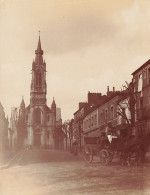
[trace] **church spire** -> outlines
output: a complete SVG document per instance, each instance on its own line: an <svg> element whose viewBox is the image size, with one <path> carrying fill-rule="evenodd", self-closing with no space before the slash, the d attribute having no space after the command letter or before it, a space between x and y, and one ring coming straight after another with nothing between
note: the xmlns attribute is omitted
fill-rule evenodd
<svg viewBox="0 0 150 195"><path fill-rule="evenodd" d="M33 60L32 67L32 72L31 89L31 93L30 103L36 105L41 105L46 104L46 95L47 91L46 80L46 64L43 60L43 51L41 45L40 35L39 33L39 38L37 48L35 51L35 60Z"/></svg>
<svg viewBox="0 0 150 195"><path fill-rule="evenodd" d="M21 107L25 107L24 97L22 95L22 100L20 106Z"/></svg>
<svg viewBox="0 0 150 195"><path fill-rule="evenodd" d="M39 38L38 42L37 49L35 52L35 54L43 55L43 51L41 47L40 33L40 30L39 33Z"/></svg>
<svg viewBox="0 0 150 195"><path fill-rule="evenodd" d="M41 43L40 36L39 34L39 39L37 49L39 51L43 50L41 48Z"/></svg>

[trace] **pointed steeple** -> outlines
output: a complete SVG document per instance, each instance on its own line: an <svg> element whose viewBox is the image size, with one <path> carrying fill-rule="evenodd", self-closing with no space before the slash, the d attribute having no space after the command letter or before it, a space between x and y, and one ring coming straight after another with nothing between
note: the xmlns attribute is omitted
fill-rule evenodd
<svg viewBox="0 0 150 195"><path fill-rule="evenodd" d="M35 52L35 54L38 54L43 55L43 51L41 47L40 33L40 30L39 32L39 38L38 42L37 49Z"/></svg>
<svg viewBox="0 0 150 195"><path fill-rule="evenodd" d="M35 60L33 60L32 65L32 73L31 86L30 101L31 105L42 105L46 104L46 95L47 91L46 78L46 64L44 60L43 62L43 51L41 45L40 34L39 37L36 51L35 52Z"/></svg>
<svg viewBox="0 0 150 195"><path fill-rule="evenodd" d="M25 118L25 104L23 96L22 95L22 100L20 105L19 114L19 119L24 120Z"/></svg>
<svg viewBox="0 0 150 195"><path fill-rule="evenodd" d="M23 96L22 95L22 100L20 106L21 107L25 107L25 104Z"/></svg>
<svg viewBox="0 0 150 195"><path fill-rule="evenodd" d="M37 49L38 51L42 50L41 47L40 35L39 34L39 39Z"/></svg>
<svg viewBox="0 0 150 195"><path fill-rule="evenodd" d="M54 111L56 109L56 105L54 97L53 96L53 101L51 107Z"/></svg>

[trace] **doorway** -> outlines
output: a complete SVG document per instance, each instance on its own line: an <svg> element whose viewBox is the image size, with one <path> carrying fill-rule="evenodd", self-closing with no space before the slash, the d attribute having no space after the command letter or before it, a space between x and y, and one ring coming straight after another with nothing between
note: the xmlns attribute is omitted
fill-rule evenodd
<svg viewBox="0 0 150 195"><path fill-rule="evenodd" d="M40 148L41 144L41 134L35 134L34 139L34 145L36 148Z"/></svg>

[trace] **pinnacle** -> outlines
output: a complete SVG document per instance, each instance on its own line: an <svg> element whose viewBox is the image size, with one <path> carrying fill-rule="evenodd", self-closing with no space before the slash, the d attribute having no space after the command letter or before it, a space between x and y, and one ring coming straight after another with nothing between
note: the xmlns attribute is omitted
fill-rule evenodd
<svg viewBox="0 0 150 195"><path fill-rule="evenodd" d="M42 50L41 47L40 35L39 34L39 39L38 43L37 50L40 51Z"/></svg>

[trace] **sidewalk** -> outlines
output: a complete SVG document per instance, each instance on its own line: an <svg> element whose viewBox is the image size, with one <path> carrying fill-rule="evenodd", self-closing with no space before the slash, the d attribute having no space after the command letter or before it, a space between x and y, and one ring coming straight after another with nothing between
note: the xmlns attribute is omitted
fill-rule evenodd
<svg viewBox="0 0 150 195"><path fill-rule="evenodd" d="M0 162L0 169L8 168L11 164L19 155L22 151L18 150L20 151L7 151L1 155Z"/></svg>

